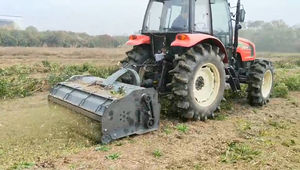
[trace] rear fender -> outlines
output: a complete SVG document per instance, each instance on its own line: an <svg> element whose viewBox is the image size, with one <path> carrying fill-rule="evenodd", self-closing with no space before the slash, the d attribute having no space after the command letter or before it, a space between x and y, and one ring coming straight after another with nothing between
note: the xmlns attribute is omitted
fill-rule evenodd
<svg viewBox="0 0 300 170"><path fill-rule="evenodd" d="M129 45L136 46L144 44L149 44L151 43L150 38L149 36L143 35L131 35L129 38L129 39L126 44Z"/></svg>
<svg viewBox="0 0 300 170"><path fill-rule="evenodd" d="M254 61L256 57L256 53L255 44L248 40L243 38L239 38L238 41L239 43L238 44L237 53L241 56L241 60L244 62L250 61Z"/></svg>
<svg viewBox="0 0 300 170"><path fill-rule="evenodd" d="M221 51L225 54L225 57L223 61L224 63L228 63L229 62L228 57L228 53L227 55L226 49L223 43L217 38L213 36L205 34L200 34L178 34L176 37L175 41L172 42L171 46L176 47L181 47L190 48L198 44L206 42L212 44L214 44L219 47Z"/></svg>

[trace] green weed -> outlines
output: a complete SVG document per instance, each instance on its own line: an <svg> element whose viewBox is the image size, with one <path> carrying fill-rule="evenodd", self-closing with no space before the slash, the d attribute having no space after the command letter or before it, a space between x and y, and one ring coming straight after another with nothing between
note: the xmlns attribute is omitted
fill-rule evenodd
<svg viewBox="0 0 300 170"><path fill-rule="evenodd" d="M13 165L11 168L8 169L17 169L15 170L27 169L31 168L36 165L34 164L36 163L30 162L22 162L18 164Z"/></svg>
<svg viewBox="0 0 300 170"><path fill-rule="evenodd" d="M288 147L295 146L296 144L295 140L290 140L282 142L282 145Z"/></svg>
<svg viewBox="0 0 300 170"><path fill-rule="evenodd" d="M217 114L217 117L216 115L215 120L222 121L226 120L228 116L224 114Z"/></svg>
<svg viewBox="0 0 300 170"><path fill-rule="evenodd" d="M276 61L275 63L274 61L275 67L276 68L291 69L296 67L296 64L288 62L289 61Z"/></svg>
<svg viewBox="0 0 300 170"><path fill-rule="evenodd" d="M106 152L110 150L111 148L107 146L98 146L100 147L96 147L95 150L96 151L101 151Z"/></svg>
<svg viewBox="0 0 300 170"><path fill-rule="evenodd" d="M128 138L128 142L131 143L136 143L136 141L132 138Z"/></svg>
<svg viewBox="0 0 300 170"><path fill-rule="evenodd" d="M283 122L271 121L270 120L268 124L271 126L272 126L277 129L286 129L287 127Z"/></svg>
<svg viewBox="0 0 300 170"><path fill-rule="evenodd" d="M289 96L288 101L292 103L290 104L292 104L297 107L299 107L299 103L297 99L290 97Z"/></svg>
<svg viewBox="0 0 300 170"><path fill-rule="evenodd" d="M163 131L164 131L164 133L168 135L172 133L172 130L167 126L166 126Z"/></svg>
<svg viewBox="0 0 300 170"><path fill-rule="evenodd" d="M45 60L46 61L42 61L42 65L47 68L51 68L51 65L49 61Z"/></svg>
<svg viewBox="0 0 300 170"><path fill-rule="evenodd" d="M34 78L31 78L27 75L18 75L20 76L8 77L0 77L0 98L7 98L20 97L24 97L32 95L32 94L40 89L42 85L42 81L39 80Z"/></svg>
<svg viewBox="0 0 300 170"><path fill-rule="evenodd" d="M300 66L300 60L296 60L295 62L295 66L296 64L299 68Z"/></svg>
<svg viewBox="0 0 300 170"><path fill-rule="evenodd" d="M120 87L117 91L113 90L109 92L113 95L118 95L123 96L127 93L126 92L124 88L125 87Z"/></svg>
<svg viewBox="0 0 300 170"><path fill-rule="evenodd" d="M106 159L112 160L116 160L120 158L120 154L118 153L113 153L113 154L106 156Z"/></svg>
<svg viewBox="0 0 300 170"><path fill-rule="evenodd" d="M15 65L4 69L0 68L0 99L19 97L24 97L29 96L39 91L44 90L50 90L46 89L58 83L66 80L75 75L90 74L94 76L97 76L105 78L110 75L117 70L117 67L97 67L86 63L81 65L70 65L66 66L53 63L48 62L50 61L42 61L41 64L34 64L33 66L29 66ZM45 75L45 77L39 78L33 78L34 73L40 73ZM119 93L123 93L122 88Z"/></svg>
<svg viewBox="0 0 300 170"><path fill-rule="evenodd" d="M225 101L222 101L220 106L221 108L221 110L228 111L233 110L233 106L234 108L233 103L231 99L229 99Z"/></svg>
<svg viewBox="0 0 300 170"><path fill-rule="evenodd" d="M251 130L251 123L249 121L243 120L241 120L238 122L238 126L239 130L244 131Z"/></svg>
<svg viewBox="0 0 300 170"><path fill-rule="evenodd" d="M187 126L183 124L180 124L176 126L176 129L181 132L184 133L188 132L189 129L188 126Z"/></svg>
<svg viewBox="0 0 300 170"><path fill-rule="evenodd" d="M298 74L292 76L290 77L286 77L288 78L283 79L283 83L287 86L290 91L300 91L300 74L296 75Z"/></svg>
<svg viewBox="0 0 300 170"><path fill-rule="evenodd" d="M76 164L73 164L69 165L69 168L72 170L73 170L77 169L77 165Z"/></svg>
<svg viewBox="0 0 300 170"><path fill-rule="evenodd" d="M196 170L200 170L201 169L201 165L200 164L196 164L195 166L194 164L194 169Z"/></svg>
<svg viewBox="0 0 300 170"><path fill-rule="evenodd" d="M221 161L227 163L235 163L238 161L242 160L246 161L250 161L254 159L254 158L260 154L260 151L253 149L249 146L245 144L241 143L237 143L233 142L229 144L227 150L221 156Z"/></svg>
<svg viewBox="0 0 300 170"><path fill-rule="evenodd" d="M155 158L159 158L163 155L161 151L159 149L155 149L157 150L153 151L153 155Z"/></svg>
<svg viewBox="0 0 300 170"><path fill-rule="evenodd" d="M116 146L120 146L125 145L121 142L119 142L114 145Z"/></svg>
<svg viewBox="0 0 300 170"><path fill-rule="evenodd" d="M283 83L276 83L274 87L274 89L272 95L274 97L287 98L287 97L289 93L288 87Z"/></svg>
<svg viewBox="0 0 300 170"><path fill-rule="evenodd" d="M269 133L268 129L264 128L262 129L261 129L258 131L258 135L261 137L270 135L270 131Z"/></svg>

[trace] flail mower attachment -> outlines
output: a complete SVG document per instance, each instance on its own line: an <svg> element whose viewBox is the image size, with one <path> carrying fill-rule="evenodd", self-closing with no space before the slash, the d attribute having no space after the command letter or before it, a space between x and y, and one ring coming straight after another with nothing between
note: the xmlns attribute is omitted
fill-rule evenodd
<svg viewBox="0 0 300 170"><path fill-rule="evenodd" d="M160 106L158 99L158 95L155 89L151 88L147 89L139 86L140 84L140 78L136 71L131 69L123 68L118 71L106 79L90 76L74 76L65 82L59 83L52 88L48 97L50 101L64 106L100 122L102 126L102 143L105 144L109 143L114 140L134 134L143 134L152 131L157 130L159 126ZM135 85L126 84L116 81L126 74L131 74L134 78Z"/></svg>

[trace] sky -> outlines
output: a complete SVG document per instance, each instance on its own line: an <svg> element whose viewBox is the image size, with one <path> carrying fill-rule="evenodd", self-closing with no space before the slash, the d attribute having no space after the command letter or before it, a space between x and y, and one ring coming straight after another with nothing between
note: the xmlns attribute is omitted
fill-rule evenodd
<svg viewBox="0 0 300 170"><path fill-rule="evenodd" d="M14 18L22 28L33 25L41 31L48 30L62 30L78 32L85 32L92 35L104 34L115 35L127 35L137 32L141 29L144 15L147 6L148 0L0 0L0 15L7 15L22 16L22 18ZM298 14L300 9L300 0L241 0L247 13L246 16L246 21L262 20L269 21L282 19L288 24L292 26L300 23L300 19ZM236 2L236 0L229 0L231 3L233 7Z"/></svg>

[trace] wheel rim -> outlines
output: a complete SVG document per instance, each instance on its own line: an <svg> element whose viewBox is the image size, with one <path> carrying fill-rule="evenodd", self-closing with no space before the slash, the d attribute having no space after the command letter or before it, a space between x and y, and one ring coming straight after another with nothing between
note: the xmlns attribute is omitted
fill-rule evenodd
<svg viewBox="0 0 300 170"><path fill-rule="evenodd" d="M271 71L269 70L265 72L264 77L262 83L262 94L264 98L267 98L269 95L271 91L273 82L273 76Z"/></svg>
<svg viewBox="0 0 300 170"><path fill-rule="evenodd" d="M202 107L205 107L209 106L214 103L216 99L219 92L220 84L220 74L217 68L214 64L210 63L202 65L196 72L195 75L193 82L193 97L198 105Z"/></svg>

